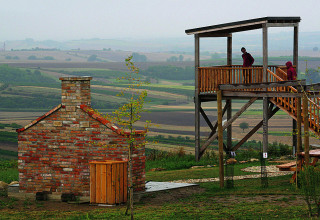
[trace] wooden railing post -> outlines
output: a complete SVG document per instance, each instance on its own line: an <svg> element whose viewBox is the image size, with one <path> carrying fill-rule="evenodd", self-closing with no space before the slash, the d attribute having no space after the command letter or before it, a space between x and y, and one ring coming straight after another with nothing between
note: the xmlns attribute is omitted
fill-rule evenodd
<svg viewBox="0 0 320 220"><path fill-rule="evenodd" d="M298 130L294 131L297 135L297 154L301 152L302 146L301 125L302 121L301 120L301 97L298 97L297 100L297 129Z"/></svg>
<svg viewBox="0 0 320 220"><path fill-rule="evenodd" d="M306 166L310 165L309 164L309 123L308 106L308 98L306 94L304 94L303 97L303 112L304 130L304 140L305 162Z"/></svg>

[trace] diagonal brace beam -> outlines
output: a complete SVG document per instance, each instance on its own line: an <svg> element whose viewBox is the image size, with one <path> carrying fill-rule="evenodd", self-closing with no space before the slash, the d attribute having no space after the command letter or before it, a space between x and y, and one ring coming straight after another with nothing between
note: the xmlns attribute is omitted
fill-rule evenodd
<svg viewBox="0 0 320 220"><path fill-rule="evenodd" d="M249 106L257 100L256 96L255 98L251 98L234 116L223 125L222 129L224 130L236 120ZM218 133L216 133L208 139L203 145L200 150L200 156L201 156L209 145L218 137Z"/></svg>
<svg viewBox="0 0 320 220"><path fill-rule="evenodd" d="M214 127L210 121L206 114L202 108L201 106L200 109L199 108L201 114L205 120L212 131L214 130Z"/></svg>
<svg viewBox="0 0 320 220"><path fill-rule="evenodd" d="M218 120L216 120L214 124L213 129L210 130L212 130L208 138L208 139L213 136L216 132L218 125ZM222 113L222 117L223 117L227 109L229 108L230 104L231 103L226 103L223 109Z"/></svg>
<svg viewBox="0 0 320 220"><path fill-rule="evenodd" d="M232 148L232 151L235 151L244 143L255 133L256 133L257 130L261 128L263 124L263 120L261 120L245 137ZM281 108L277 107L276 108L272 110L272 113L269 109L268 120L272 117L273 117L273 115Z"/></svg>

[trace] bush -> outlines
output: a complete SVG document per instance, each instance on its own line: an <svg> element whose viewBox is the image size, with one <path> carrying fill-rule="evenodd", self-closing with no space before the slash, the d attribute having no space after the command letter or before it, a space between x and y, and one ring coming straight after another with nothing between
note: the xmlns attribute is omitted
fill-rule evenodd
<svg viewBox="0 0 320 220"><path fill-rule="evenodd" d="M303 192L305 202L307 203L309 214L311 217L313 214L313 208L316 208L318 218L320 215L320 171L319 169L312 166L307 166L309 167L304 167L301 171L298 176L298 179L301 187L301 191Z"/></svg>
<svg viewBox="0 0 320 220"><path fill-rule="evenodd" d="M182 146L176 150L168 152L158 150L150 149L146 148L146 169L147 171L153 168L162 168L166 170L172 170L187 169L193 166L206 165L213 165L218 163L218 159L214 151L206 151L206 152L203 156L200 161L196 162L195 160L195 156L191 154L186 154L185 150Z"/></svg>
<svg viewBox="0 0 320 220"><path fill-rule="evenodd" d="M18 163L17 160L0 160L0 181L3 181L7 183L11 183L13 181L17 181L19 180L19 176L17 167Z"/></svg>

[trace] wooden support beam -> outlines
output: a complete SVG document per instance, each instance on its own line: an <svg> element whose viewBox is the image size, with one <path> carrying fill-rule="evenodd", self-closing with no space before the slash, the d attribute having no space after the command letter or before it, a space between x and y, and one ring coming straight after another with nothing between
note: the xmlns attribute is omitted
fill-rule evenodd
<svg viewBox="0 0 320 220"><path fill-rule="evenodd" d="M228 36L227 39L227 65L231 65L230 66L232 65L232 34L230 34L231 36Z"/></svg>
<svg viewBox="0 0 320 220"><path fill-rule="evenodd" d="M244 143L254 134L260 129L263 124L263 120L261 120L245 137L232 148L232 151L235 151ZM277 111L278 112L280 108L278 107L277 107L271 111L269 111L268 119L269 117L269 119L273 117L274 113L275 115Z"/></svg>
<svg viewBox="0 0 320 220"><path fill-rule="evenodd" d="M296 25L294 28L294 33L293 48L293 65L295 65L296 66L296 70L299 76L298 67L298 32L299 26L297 22Z"/></svg>
<svg viewBox="0 0 320 220"><path fill-rule="evenodd" d="M232 124L230 124L227 128L227 150L230 150L232 147ZM227 99L226 104L227 106L228 104L227 115L227 121L229 121L231 119L232 115L232 101L231 99Z"/></svg>
<svg viewBox="0 0 320 220"><path fill-rule="evenodd" d="M208 139L217 132L216 131L218 125L218 121L215 121L213 128L208 138ZM222 117L223 117L225 113L228 108L228 104L227 102L223 109L222 113ZM200 158L202 155L203 154L200 154Z"/></svg>
<svg viewBox="0 0 320 220"><path fill-rule="evenodd" d="M236 91L223 91L223 96L226 97L248 97L246 98L258 97L262 98L265 97L269 98L278 97L290 97L292 98L297 97L301 97L302 95L301 93L283 92L259 91L250 91L252 92L246 91L240 91L242 92ZM318 95L314 96L317 97L318 97ZM320 94L319 95L320 97Z"/></svg>
<svg viewBox="0 0 320 220"><path fill-rule="evenodd" d="M306 91L320 91L320 83L314 83L316 84L306 85L304 89Z"/></svg>
<svg viewBox="0 0 320 220"><path fill-rule="evenodd" d="M223 137L222 118L222 95L221 90L218 90L217 93L217 103L218 121L218 136L219 154L219 172L220 188L223 188L224 186L224 167L223 158L224 160L223 153Z"/></svg>
<svg viewBox="0 0 320 220"><path fill-rule="evenodd" d="M257 98L251 98L235 115L222 126L222 130L226 129L226 128L234 122L249 106L257 100ZM205 142L202 146L200 150L200 154L203 154L206 149L218 136L218 134L216 133ZM219 89L218 91L220 91Z"/></svg>
<svg viewBox="0 0 320 220"><path fill-rule="evenodd" d="M263 154L265 154L267 154L268 150L268 101L269 103L268 98L264 97L263 100ZM263 158L266 158L265 155L264 156Z"/></svg>
<svg viewBox="0 0 320 220"><path fill-rule="evenodd" d="M297 23L269 23L265 25L268 27L295 27L299 24Z"/></svg>
<svg viewBox="0 0 320 220"><path fill-rule="evenodd" d="M262 41L263 39L263 82L268 82L267 67L268 69L268 28L266 24L263 24L262 33L263 37Z"/></svg>
<svg viewBox="0 0 320 220"><path fill-rule="evenodd" d="M199 33L199 35L198 33L199 37L203 38L204 37L229 37L233 35L229 33Z"/></svg>
<svg viewBox="0 0 320 220"><path fill-rule="evenodd" d="M297 132L296 134L297 126L297 121L294 119L292 119L292 155L294 156L296 152L297 148Z"/></svg>
<svg viewBox="0 0 320 220"><path fill-rule="evenodd" d="M308 166L310 161L309 150L309 123L308 106L308 99L307 95L304 94L303 99L303 113L304 131L304 140L305 156L305 165Z"/></svg>
<svg viewBox="0 0 320 220"><path fill-rule="evenodd" d="M251 89L270 88L278 87L297 86L305 85L307 80L292 80L294 81L288 80L290 81L269 82L260 83L242 84L221 84L217 87L221 90L227 90L246 89ZM319 84L318 83L320 89L320 82ZM315 83L314 85L316 85Z"/></svg>
<svg viewBox="0 0 320 220"><path fill-rule="evenodd" d="M212 124L204 111L200 105L200 112L203 117L208 125L212 131L214 130L214 126Z"/></svg>
<svg viewBox="0 0 320 220"><path fill-rule="evenodd" d="M195 101L194 99L195 103L195 158L197 162L199 160L200 140L200 111L201 103L199 97L198 78L198 68L200 64L199 37L197 34L194 35L195 39Z"/></svg>

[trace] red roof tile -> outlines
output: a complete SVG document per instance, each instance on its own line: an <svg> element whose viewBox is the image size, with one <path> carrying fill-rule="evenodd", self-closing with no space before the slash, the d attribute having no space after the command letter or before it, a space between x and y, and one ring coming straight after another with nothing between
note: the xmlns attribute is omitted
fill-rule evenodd
<svg viewBox="0 0 320 220"><path fill-rule="evenodd" d="M113 131L120 135L124 135L126 136L130 135L130 132L128 131L124 131L120 128L113 124L102 116L97 112L96 112L90 107L86 105L77 106L90 116L104 125ZM65 108L66 107L61 104L59 105L30 123L22 128L18 129L16 129L16 132L20 133L20 132L24 131L30 127L36 124L43 119L55 112L61 108ZM146 131L142 130L137 130L133 132L136 134L139 135L145 134Z"/></svg>
<svg viewBox="0 0 320 220"><path fill-rule="evenodd" d="M61 104L59 104L59 105L43 115L33 121L29 124L23 127L24 128L16 129L16 133L17 131L18 133L23 131L36 124L40 121L53 113L61 108L62 108L66 107Z"/></svg>
<svg viewBox="0 0 320 220"><path fill-rule="evenodd" d="M130 135L130 132L126 131L124 131L120 128L113 124L102 116L100 114L90 107L86 105L83 104L78 107L88 114L93 118L95 119L113 131L120 135L124 135L123 134L127 136ZM136 134L139 135L145 134L146 131L144 130L137 130L133 132Z"/></svg>

